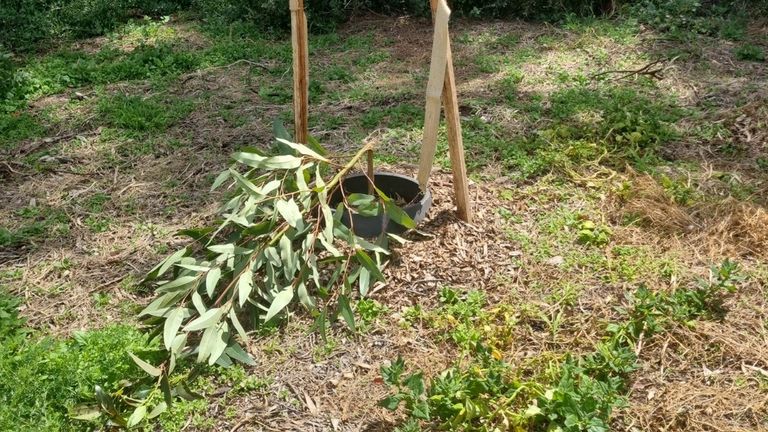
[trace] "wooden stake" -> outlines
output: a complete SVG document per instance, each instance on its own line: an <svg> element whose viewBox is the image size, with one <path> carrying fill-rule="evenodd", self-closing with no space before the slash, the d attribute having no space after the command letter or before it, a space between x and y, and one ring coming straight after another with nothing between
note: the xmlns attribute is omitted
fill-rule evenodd
<svg viewBox="0 0 768 432"><path fill-rule="evenodd" d="M458 216L466 222L472 222L471 203L469 193L462 133L454 69L452 59L452 51L448 37L446 53L446 72L443 90L443 102L447 126L449 151L452 168L454 190ZM433 17L436 16L438 4L446 0L430 0Z"/></svg>
<svg viewBox="0 0 768 432"><path fill-rule="evenodd" d="M445 2L441 1L435 15L433 43L429 78L427 87L423 139L417 180L423 192L426 189L435 155L440 116L441 96L444 84L447 58L448 36L448 23L450 11Z"/></svg>
<svg viewBox="0 0 768 432"><path fill-rule="evenodd" d="M308 144L308 121L309 81L308 60L308 38L307 21L304 9L304 0L289 0L291 15L292 37L293 54L294 116L295 138L296 142L304 144Z"/></svg>

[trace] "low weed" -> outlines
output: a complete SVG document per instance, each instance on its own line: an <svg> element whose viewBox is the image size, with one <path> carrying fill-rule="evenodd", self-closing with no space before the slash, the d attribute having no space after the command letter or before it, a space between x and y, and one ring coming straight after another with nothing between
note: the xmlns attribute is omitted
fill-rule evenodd
<svg viewBox="0 0 768 432"><path fill-rule="evenodd" d="M358 301L356 305L356 311L361 321L358 325L358 329L362 332L366 331L384 314L388 312L388 308L375 300L365 298Z"/></svg>
<svg viewBox="0 0 768 432"><path fill-rule="evenodd" d="M746 44L738 47L734 50L734 54L738 60L746 61L761 62L766 62L766 56L765 52L761 47L751 44Z"/></svg>
<svg viewBox="0 0 768 432"><path fill-rule="evenodd" d="M630 375L638 369L635 347L641 337L650 337L663 330L666 322L718 317L722 296L734 290L742 280L735 263L726 261L712 269L710 279L699 282L695 288L678 289L672 293L655 293L641 287L627 297L627 306L618 309L624 320L606 325L604 339L596 344L594 351L580 355L565 354L547 361L545 355L536 363L510 364L481 342L469 349L470 358L427 380L421 371L406 374L406 366L401 358L381 368L382 379L394 391L379 404L392 411L404 407L407 417L398 431L418 431L425 423L443 430L493 431L498 430L541 430L569 432L610 430L611 415L616 409L627 406ZM443 303L442 314L452 310L454 316L461 318L473 317L475 327L484 325L477 317L481 313L476 301L463 300L455 290L443 289L440 296Z"/></svg>
<svg viewBox="0 0 768 432"><path fill-rule="evenodd" d="M578 225L578 241L582 244L596 246L603 246L609 243L611 238L612 232L610 228L603 224L597 224L590 220L583 220Z"/></svg>

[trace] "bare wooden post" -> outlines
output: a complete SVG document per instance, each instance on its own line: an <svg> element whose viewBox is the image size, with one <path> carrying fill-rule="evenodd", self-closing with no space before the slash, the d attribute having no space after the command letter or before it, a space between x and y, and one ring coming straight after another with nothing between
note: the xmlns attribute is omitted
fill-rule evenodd
<svg viewBox="0 0 768 432"><path fill-rule="evenodd" d="M453 181L458 217L467 222L472 222L471 203L469 194L461 125L455 78L450 41L450 37L448 37L446 49L446 69L443 90L443 101L448 133L448 144L453 176ZM445 0L430 0L431 9L436 22L437 9L441 2L445 4Z"/></svg>
<svg viewBox="0 0 768 432"><path fill-rule="evenodd" d="M445 2L441 2L436 12L435 17L433 44L429 77L427 86L423 137L418 174L417 178L421 189L426 190L435 154L440 117L441 99L446 70L448 33L448 22L450 11Z"/></svg>
<svg viewBox="0 0 768 432"><path fill-rule="evenodd" d="M296 142L306 144L308 141L308 104L309 98L308 43L308 37L307 22L304 7L304 0L289 0L291 15L292 37L293 54L294 116L295 138Z"/></svg>

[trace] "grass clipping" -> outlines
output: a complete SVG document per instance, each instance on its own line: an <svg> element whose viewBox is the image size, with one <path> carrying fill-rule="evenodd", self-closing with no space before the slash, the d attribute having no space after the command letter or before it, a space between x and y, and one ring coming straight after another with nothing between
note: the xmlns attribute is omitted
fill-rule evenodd
<svg viewBox="0 0 768 432"><path fill-rule="evenodd" d="M759 258L768 258L768 212L754 203L740 201L730 196L715 202L696 202L686 206L677 203L657 180L650 176L630 172L631 189L628 193L621 196L614 202L614 213L618 215L620 220L634 219L653 229L682 240L699 253L706 256L751 256Z"/></svg>

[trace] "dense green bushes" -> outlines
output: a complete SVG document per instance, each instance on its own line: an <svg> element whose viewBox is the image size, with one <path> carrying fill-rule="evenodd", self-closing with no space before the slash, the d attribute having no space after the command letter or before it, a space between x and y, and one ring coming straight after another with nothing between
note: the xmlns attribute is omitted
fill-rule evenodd
<svg viewBox="0 0 768 432"><path fill-rule="evenodd" d="M174 12L189 6L189 0L8 0L4 0L0 5L0 47L17 52L24 52L40 48L44 44L52 40L69 37L79 38L104 34L131 17L160 16Z"/></svg>
<svg viewBox="0 0 768 432"><path fill-rule="evenodd" d="M129 19L145 16L157 17L187 9L205 20L227 24L238 21L251 22L266 30L289 29L290 18L287 1L282 0L6 0L0 3L0 49L22 52L38 49L48 42L68 37L79 38L104 34ZM485 0L450 0L450 4L457 15L488 18L519 17L529 19L558 19L569 14L594 15L623 9L636 16L642 21L663 29L684 29L711 34L713 26L710 16L722 17L738 12L753 14L768 11L768 0L751 1L741 0ZM328 31L357 12L369 11L423 15L428 14L428 0L305 0L312 31Z"/></svg>

